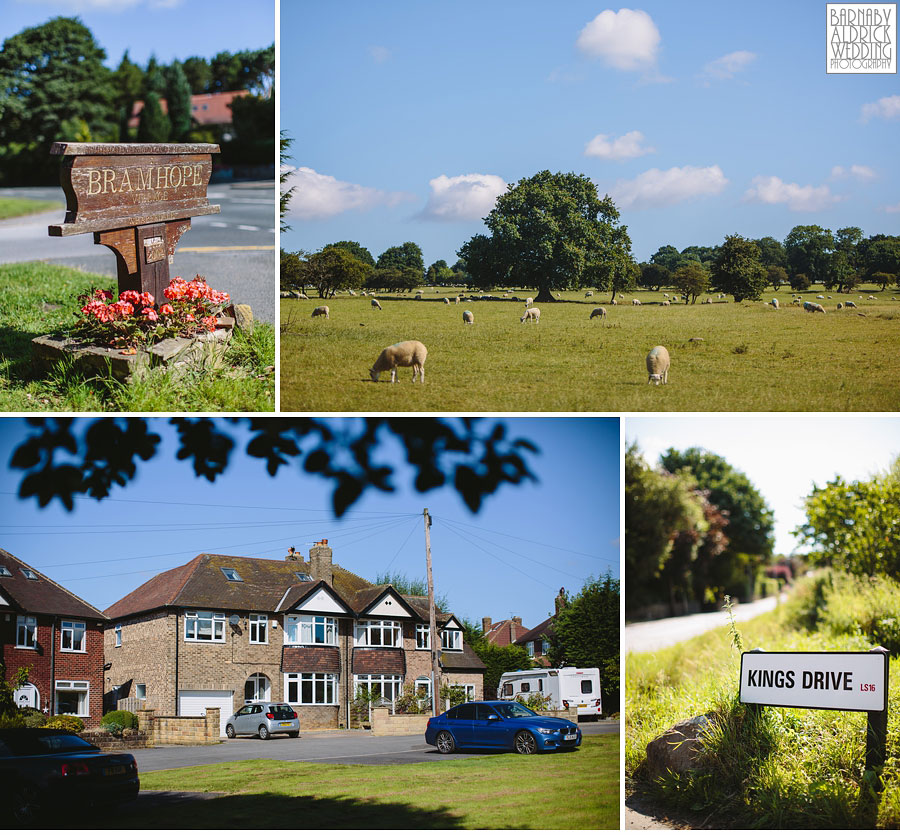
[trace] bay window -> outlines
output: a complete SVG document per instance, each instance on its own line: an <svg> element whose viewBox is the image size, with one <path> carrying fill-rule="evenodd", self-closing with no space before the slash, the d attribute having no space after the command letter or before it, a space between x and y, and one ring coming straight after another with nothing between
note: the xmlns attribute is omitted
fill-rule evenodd
<svg viewBox="0 0 900 835"><path fill-rule="evenodd" d="M56 681L55 708L55 714L68 714L83 717L89 716L89 681Z"/></svg>
<svg viewBox="0 0 900 835"><path fill-rule="evenodd" d="M401 647L401 634L400 625L397 621L387 620L362 620L357 623L355 631L355 645L361 647Z"/></svg>
<svg viewBox="0 0 900 835"><path fill-rule="evenodd" d="M286 700L289 704L312 705L336 705L338 692L338 675L333 673L285 673L285 686Z"/></svg>
<svg viewBox="0 0 900 835"><path fill-rule="evenodd" d="M337 646L337 619L325 616L301 615L299 616L287 616L285 627L285 643L289 644L310 645L320 645Z"/></svg>

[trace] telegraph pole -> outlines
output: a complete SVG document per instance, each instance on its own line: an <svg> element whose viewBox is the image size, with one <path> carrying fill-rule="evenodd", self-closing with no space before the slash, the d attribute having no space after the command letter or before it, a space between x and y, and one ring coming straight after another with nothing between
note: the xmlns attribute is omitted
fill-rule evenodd
<svg viewBox="0 0 900 835"><path fill-rule="evenodd" d="M437 709L439 694L440 677L439 668L439 657L440 645L437 640L436 617L431 555L430 534L431 518L426 507L423 512L424 520L426 556L429 617L431 657L432 661L432 716L437 716L439 711Z"/></svg>

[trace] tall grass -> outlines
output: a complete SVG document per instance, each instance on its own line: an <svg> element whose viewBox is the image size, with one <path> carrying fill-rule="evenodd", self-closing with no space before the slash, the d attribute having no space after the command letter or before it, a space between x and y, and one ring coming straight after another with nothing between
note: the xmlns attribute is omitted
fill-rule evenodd
<svg viewBox="0 0 900 835"><path fill-rule="evenodd" d="M874 793L871 773L865 774L866 714L777 708L752 709L738 703L739 657L727 625L659 653L629 654L626 663L626 772L630 787L654 795L666 811L709 820L714 827L763 828L900 827L900 669L895 663L890 675L887 762L883 775L885 788L880 797ZM842 603L821 593L815 632L804 628L810 617L809 595L817 594L811 583L798 602L739 626L744 648L761 647L770 651L859 651L871 649L873 641L865 632L870 602L882 601L880 612L892 611L900 598L898 585L885 581L880 588L862 583L852 595L850 585L839 585ZM647 744L679 720L706 713L715 714L711 732L706 736L698 771L650 780L645 767ZM849 626L854 612L857 626Z"/></svg>
<svg viewBox="0 0 900 835"><path fill-rule="evenodd" d="M829 314L810 314L789 305L789 294L781 293L783 307L777 311L761 302L660 306L661 294L637 292L643 306L610 305L605 298L584 299L581 293L563 293L566 303L541 304L541 323L519 323L525 305L510 301L473 301L445 306L441 293L426 293L424 301L382 296L383 311L373 309L368 298L340 296L329 300L330 320L309 316L320 300L282 300L281 383L284 410L394 411L476 411L495 410L586 411L900 410L900 388L885 382L900 377L900 302L878 293L876 301L857 300L862 317L851 311L835 312L836 300L828 301ZM398 384L372 383L367 371L384 347L406 339L421 340L428 348L425 386L411 384L411 370L401 370ZM668 386L649 386L644 362L648 350L659 343L668 347L672 360ZM603 304L608 318L588 318L594 306ZM474 312L474 325L461 322L464 308Z"/></svg>

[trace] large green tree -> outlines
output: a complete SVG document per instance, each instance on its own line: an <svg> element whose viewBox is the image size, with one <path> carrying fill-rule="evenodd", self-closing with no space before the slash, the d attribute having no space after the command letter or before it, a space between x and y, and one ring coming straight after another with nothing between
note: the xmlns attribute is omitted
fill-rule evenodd
<svg viewBox="0 0 900 835"><path fill-rule="evenodd" d="M737 302L747 299L759 300L767 282L767 273L760 260L759 249L755 242L736 234L727 236L719 248L711 269L714 289L732 295Z"/></svg>
<svg viewBox="0 0 900 835"><path fill-rule="evenodd" d="M344 249L337 247L326 247L321 251L310 256L307 260L307 279L311 285L315 287L321 298L330 298L338 291L364 286L372 271L372 267L359 260Z"/></svg>
<svg viewBox="0 0 900 835"><path fill-rule="evenodd" d="M834 247L834 238L831 231L817 225L797 225L789 232L783 243L790 276L805 274L812 283L825 283L828 277L831 253Z"/></svg>
<svg viewBox="0 0 900 835"><path fill-rule="evenodd" d="M414 242L406 242L402 245L390 247L379 256L376 263L378 269L394 268L415 270L419 276L419 284L423 280L425 271L424 258L421 248Z"/></svg>
<svg viewBox="0 0 900 835"><path fill-rule="evenodd" d="M171 124L169 119L162 109L159 96L152 90L145 94L143 106L140 115L137 133L137 141L143 143L163 143L168 141L171 133Z"/></svg>
<svg viewBox="0 0 900 835"><path fill-rule="evenodd" d="M893 276L895 281L900 281L900 236L890 236L877 234L859 242L858 247L861 268L868 279L875 280L880 284L883 291ZM882 274L883 278L875 279L876 274Z"/></svg>
<svg viewBox="0 0 900 835"><path fill-rule="evenodd" d="M521 180L498 198L494 207L484 220L491 236L476 235L457 254L466 261L467 270L476 282L509 283L537 289L536 302L554 301L551 291L598 285L606 289L633 281L631 247L625 226L618 225L619 213L610 197L599 198L595 184L586 175L555 173L546 170Z"/></svg>
<svg viewBox="0 0 900 835"><path fill-rule="evenodd" d="M691 261L682 264L675 272L673 278L673 286L690 299L691 304L695 303L697 298L709 289L710 279L709 272L699 261Z"/></svg>
<svg viewBox="0 0 900 835"><path fill-rule="evenodd" d="M760 251L760 260L763 265L767 267L774 266L783 268L787 266L787 260L783 244L770 236L766 236L755 241Z"/></svg>
<svg viewBox="0 0 900 835"><path fill-rule="evenodd" d="M116 91L112 81L112 73L103 63L107 55L95 41L92 32L77 19L57 17L39 26L28 28L4 41L0 53L0 174L7 183L52 178L59 162L48 157L50 146L55 141L89 137L94 141L111 141L117 137Z"/></svg>
<svg viewBox="0 0 900 835"><path fill-rule="evenodd" d="M672 279L672 275L668 269L661 264L648 262L640 264L641 274L639 281L640 286L644 287L651 290L658 291L664 286L671 286Z"/></svg>
<svg viewBox="0 0 900 835"><path fill-rule="evenodd" d="M608 574L599 579L589 578L579 593L558 612L553 621L553 629L547 636L550 646L550 660L555 667L572 666L583 668L599 668L604 714L619 713L621 644L620 615L620 582Z"/></svg>
<svg viewBox="0 0 900 835"><path fill-rule="evenodd" d="M329 246L343 249L347 251L363 263L368 265L374 267L376 263L371 253L366 247L362 246L359 242L347 240L343 240L330 244Z"/></svg>
<svg viewBox="0 0 900 835"><path fill-rule="evenodd" d="M112 79L116 92L114 101L119 121L119 140L124 142L129 140L129 130L128 123L134 107L134 102L141 98L144 80L144 71L136 64L131 61L127 49L123 55L119 65L112 75Z"/></svg>
<svg viewBox="0 0 900 835"><path fill-rule="evenodd" d="M166 87L166 97L168 108L168 114L171 125L170 138L172 142L182 142L186 141L190 132L192 123L192 106L190 85L184 72L181 63L176 60L165 71Z"/></svg>

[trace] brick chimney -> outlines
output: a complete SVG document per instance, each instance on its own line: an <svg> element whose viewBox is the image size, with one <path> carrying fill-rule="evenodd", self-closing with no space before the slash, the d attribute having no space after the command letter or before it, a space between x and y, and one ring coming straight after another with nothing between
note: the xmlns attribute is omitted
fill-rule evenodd
<svg viewBox="0 0 900 835"><path fill-rule="evenodd" d="M482 617L482 630L485 635L490 631L492 624L492 619L489 617Z"/></svg>
<svg viewBox="0 0 900 835"><path fill-rule="evenodd" d="M522 621L521 617L514 617L509 621L510 644L514 644L518 636L518 630L522 630Z"/></svg>
<svg viewBox="0 0 900 835"><path fill-rule="evenodd" d="M286 555L285 558L286 561L302 561L303 559L301 554L292 546L290 546Z"/></svg>
<svg viewBox="0 0 900 835"><path fill-rule="evenodd" d="M328 545L327 538L317 542L310 548L309 559L310 573L314 580L323 580L330 585L333 585L333 575L332 550Z"/></svg>

